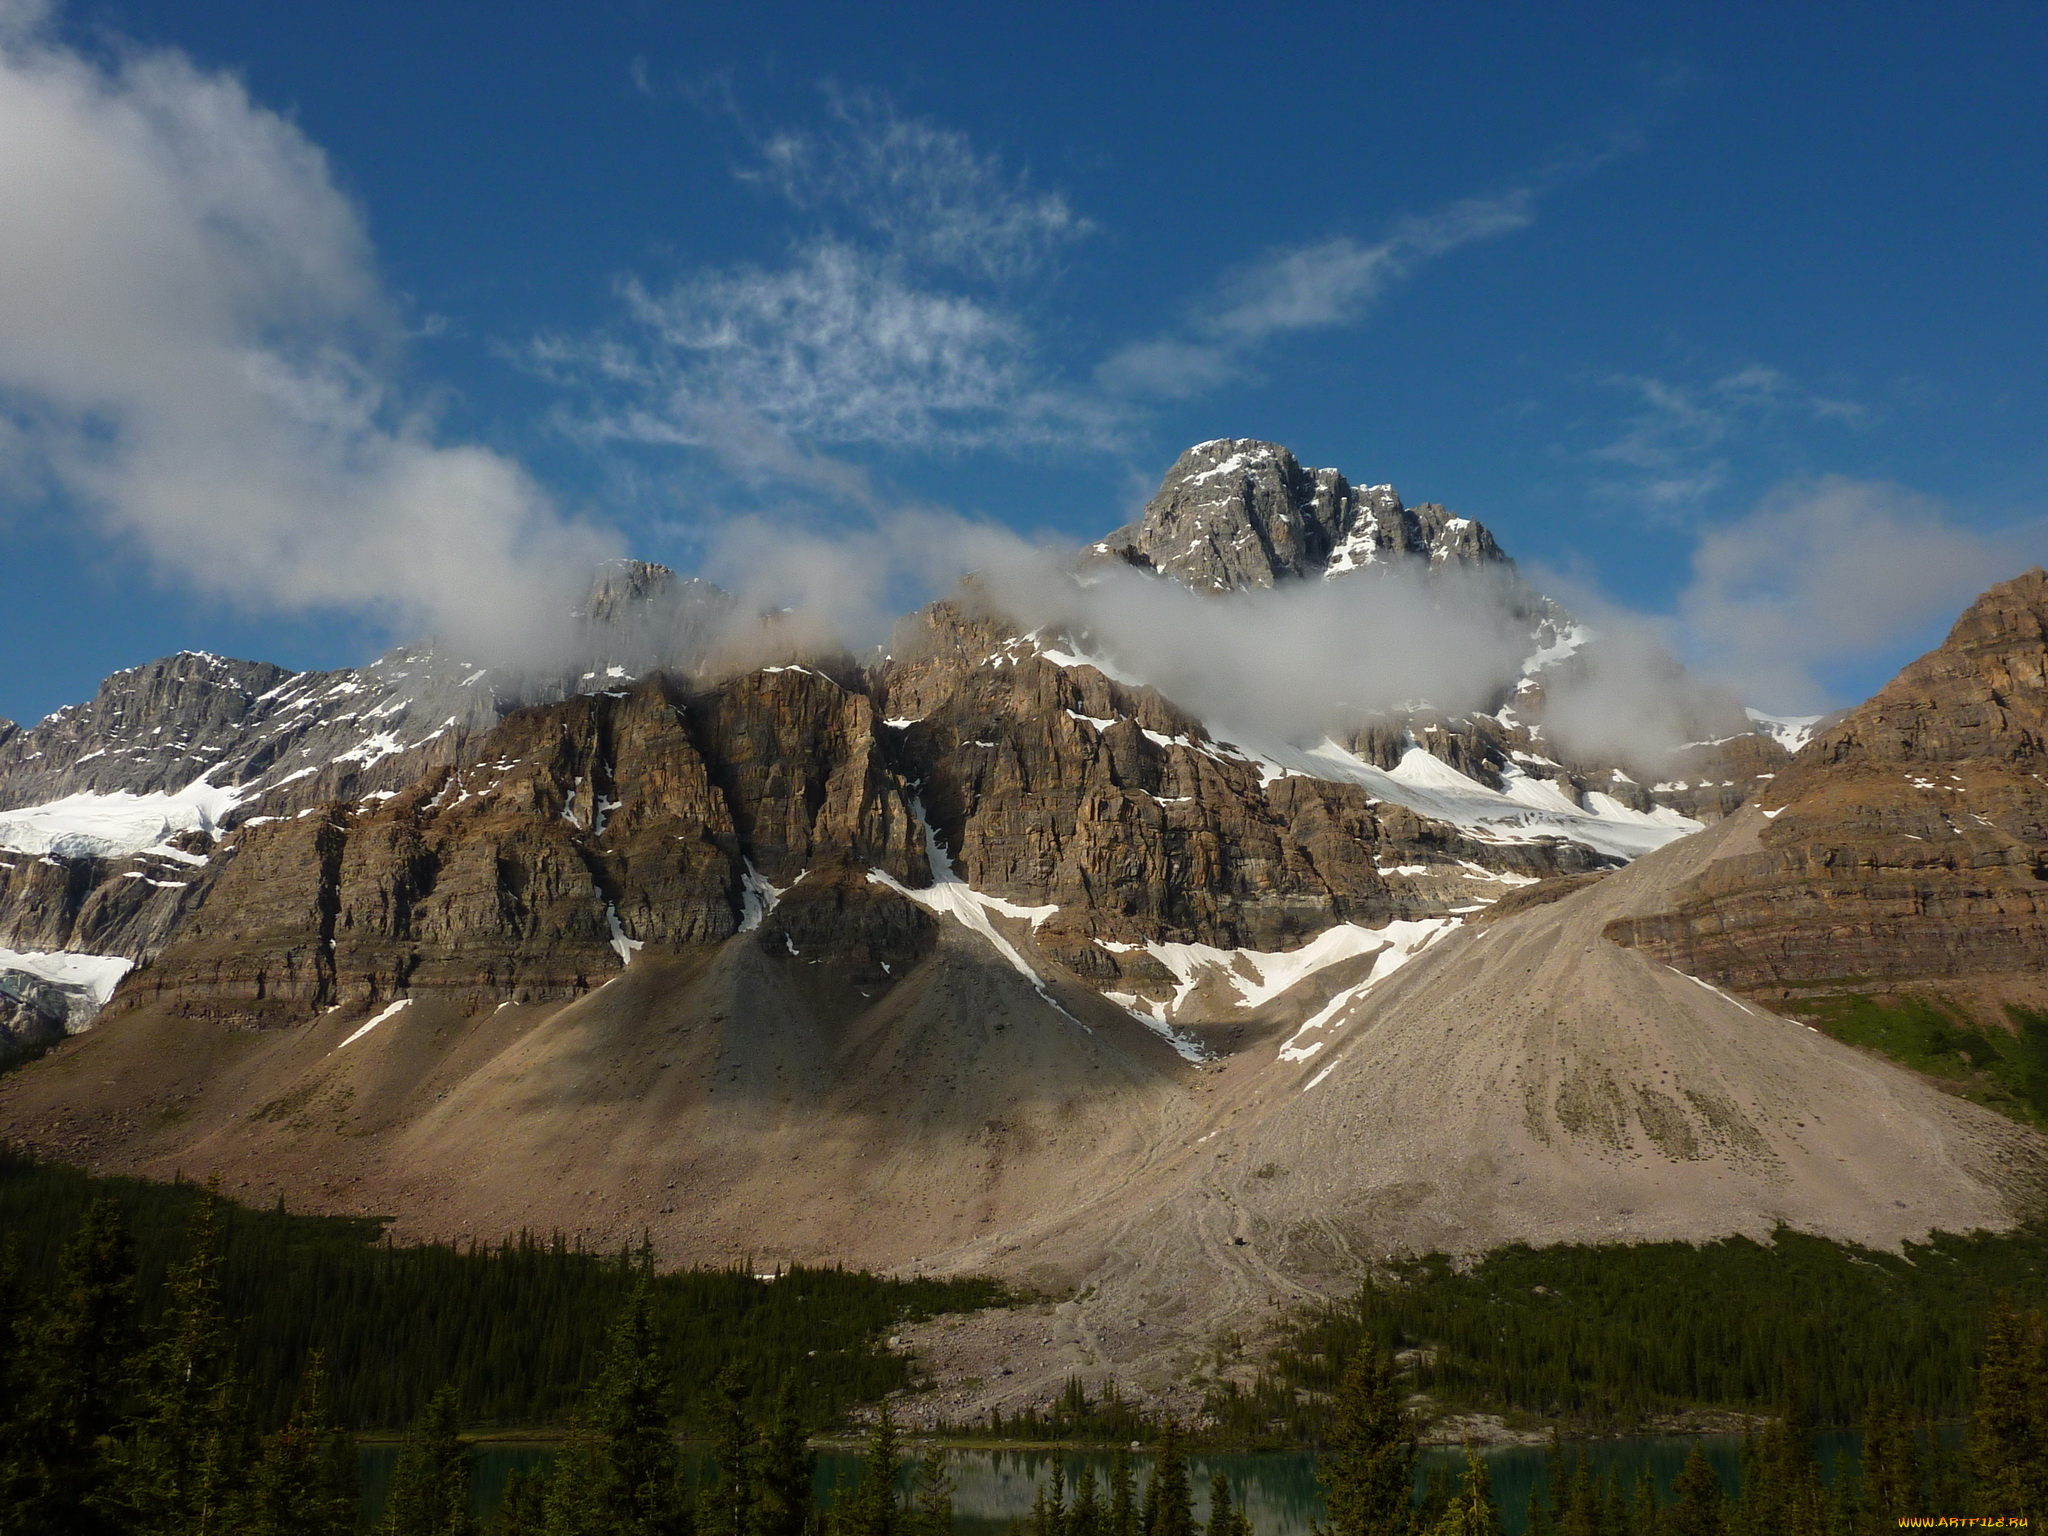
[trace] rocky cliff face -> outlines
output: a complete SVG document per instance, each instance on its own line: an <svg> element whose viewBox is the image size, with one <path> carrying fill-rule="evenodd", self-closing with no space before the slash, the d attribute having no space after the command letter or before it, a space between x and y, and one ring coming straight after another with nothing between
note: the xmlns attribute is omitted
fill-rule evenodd
<svg viewBox="0 0 2048 1536"><path fill-rule="evenodd" d="M1989 591L1960 618L1943 646L1909 666L1880 693L1816 737L1761 797L1769 820L1756 850L1715 862L1679 893L1671 910L1614 925L1608 937L1641 948L1684 970L1762 997L1782 998L1931 981L1981 983L1997 977L2038 978L2048 969L2048 659L2048 575L2037 569Z"/></svg>
<svg viewBox="0 0 2048 1536"><path fill-rule="evenodd" d="M559 676L495 674L427 645L399 649L365 668L311 675L191 653L114 675L95 699L0 739L0 849L0 945L25 953L84 952L140 962L119 1004L222 1020L280 1022L434 989L474 1003L570 998L604 983L640 945L679 953L763 924L781 896L798 912L895 911L866 871L918 891L957 878L976 914L1028 911L1037 956L1163 1026L1190 998L1186 953L1283 955L1335 929L1456 919L1523 883L1612 865L1733 807L1785 756L1753 731L1694 750L1681 778L1645 785L1614 764L1570 760L1542 735L1545 688L1570 675L1584 636L1568 614L1522 582L1479 524L1300 464L1278 445L1225 440L1183 454L1138 525L1093 548L1206 590L1445 569L1497 571L1531 646L1525 674L1489 711L1461 717L1414 711L1321 747L1225 740L1151 688L1118 681L1068 639L1030 634L963 597L907 619L885 656L754 668L712 685L719 661L773 637L738 633L729 596L639 561L605 568L585 603L579 661ZM860 969L850 940L833 965Z"/></svg>

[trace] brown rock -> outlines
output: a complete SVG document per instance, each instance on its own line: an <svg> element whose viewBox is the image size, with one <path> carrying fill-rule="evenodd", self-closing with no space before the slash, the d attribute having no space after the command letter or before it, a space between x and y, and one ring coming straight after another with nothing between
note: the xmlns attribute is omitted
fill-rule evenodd
<svg viewBox="0 0 2048 1536"><path fill-rule="evenodd" d="M1776 996L1934 980L1965 981L2048 972L2048 787L2042 777L2048 732L2048 575L2037 568L1984 594L1958 621L1943 646L1908 666L1884 690L1812 741L1761 796L1770 819L1755 850L1716 861L1680 891L1671 911L1614 924L1610 938L1646 949L1679 968L1759 995Z"/></svg>

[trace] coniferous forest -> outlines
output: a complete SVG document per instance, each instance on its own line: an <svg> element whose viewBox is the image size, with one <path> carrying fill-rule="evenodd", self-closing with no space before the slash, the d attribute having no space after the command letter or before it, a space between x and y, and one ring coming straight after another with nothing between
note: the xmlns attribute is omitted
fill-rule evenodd
<svg viewBox="0 0 2048 1536"><path fill-rule="evenodd" d="M549 1242L475 1251L400 1248L380 1241L377 1225L242 1210L204 1189L101 1180L11 1157L0 1182L0 1536L344 1536L361 1528L352 1428L375 1426L404 1403L409 1426L377 1533L394 1536L946 1536L953 1524L944 1452L926 1448L902 1489L903 1449L886 1407L906 1368L879 1340L902 1318L1005 1299L991 1286L893 1283L834 1271L791 1271L769 1284L742 1273L656 1275L647 1254L585 1255ZM1756 1396L1738 1496L1730 1496L1698 1450L1671 1488L1616 1486L1554 1444L1547 1494L1526 1511L1535 1536L1859 1536L1967 1514L1980 1522L2048 1519L2048 1331L2041 1314L1972 1287L2011 1277L2039 1285L2024 1233L2013 1247L1915 1252L1907 1270L1950 1260L1974 1283L1932 1266L1926 1297L1893 1271L1889 1305L1908 1310L1942 1290L1924 1334L1893 1333L1818 1371L1836 1334L1794 1328L1749 1340ZM1612 1391L1667 1368L1590 1325L1634 1284L1673 1279L1672 1253L1616 1249L1553 1253L1585 1290L1550 1332L1499 1306L1488 1348L1473 1317L1542 1255L1513 1252L1454 1275L1426 1263L1310 1320L1260 1392L1277 1397L1281 1378L1331 1373L1327 1389L1291 1388L1296 1401L1313 1401L1329 1536L1478 1536L1503 1529L1483 1458L1416 1489L1417 1427L1407 1402L1418 1381L1457 1380L1514 1398L1558 1383L1544 1348ZM1254 1536L1222 1476L1199 1523L1179 1425L1136 1420L1118 1404L1116 1427L1144 1426L1157 1449L1142 1491L1122 1451L1103 1487L1089 1474L1042 1489L1028 1536ZM469 1445L480 1400L504 1421L560 1425L552 1466L512 1483L486 1529L473 1514ZM877 1399L860 1477L820 1507L808 1437ZM1825 1479L1812 1451L1813 1381L1825 1379L1836 1420L1863 1426L1862 1463ZM1785 1299L1883 1321L1854 1286L1778 1294L1767 1285L1747 1300L1730 1291L1729 1339ZM1667 1323L1703 1348L1725 1341L1666 1301ZM1788 1239L1752 1253L1709 1244L1709 1265L1756 1265ZM1937 1342L1965 1350L1957 1363L1920 1370L1915 1352ZM709 1461L689 1466L680 1432L708 1443ZM1793 1257L1833 1272L1792 1241ZM1936 1421L1961 1420L1961 1445Z"/></svg>

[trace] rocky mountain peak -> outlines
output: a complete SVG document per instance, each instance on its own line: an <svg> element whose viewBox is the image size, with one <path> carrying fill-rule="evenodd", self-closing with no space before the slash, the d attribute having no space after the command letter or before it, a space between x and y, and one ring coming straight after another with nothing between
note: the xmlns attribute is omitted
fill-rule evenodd
<svg viewBox="0 0 2048 1536"><path fill-rule="evenodd" d="M1433 503L1407 508L1391 485L1354 487L1338 469L1306 467L1283 445L1248 439L1220 439L1195 445L1179 456L1137 523L1119 530L1093 549L1175 578L1201 591L1271 587L1283 579L1333 575L1401 559L1424 559L1431 565L1505 562L1506 558L1485 527Z"/></svg>
<svg viewBox="0 0 2048 1536"><path fill-rule="evenodd" d="M1802 773L1809 777L1831 765L1953 764L1971 759L2030 764L2048 751L2048 572L2037 567L1987 590L1960 616L1942 645L1904 668L1885 688L1818 735L1801 759Z"/></svg>
<svg viewBox="0 0 2048 1536"><path fill-rule="evenodd" d="M669 591L675 580L673 570L657 563L630 558L605 561L598 567L582 610L583 617L597 624L617 623L637 604L645 603Z"/></svg>

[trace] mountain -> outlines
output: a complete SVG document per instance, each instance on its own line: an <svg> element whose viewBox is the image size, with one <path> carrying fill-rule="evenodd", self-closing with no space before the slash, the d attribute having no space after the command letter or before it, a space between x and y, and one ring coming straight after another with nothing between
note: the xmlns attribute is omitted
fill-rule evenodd
<svg viewBox="0 0 2048 1536"><path fill-rule="evenodd" d="M1070 580L1174 583L1227 599L1338 583L1486 581L1519 661L1476 708L1412 704L1305 740L1232 728L1146 684L1083 625L1025 627L978 581L906 618L873 656L757 655L776 633L715 591L639 563L602 572L583 611L576 659L546 676L495 674L422 644L358 670L311 675L188 655L110 678L97 698L0 742L0 1021L47 1055L0 1078L8 1134L105 1170L220 1170L233 1194L397 1213L402 1237L557 1228L610 1244L648 1231L668 1261L782 1258L1000 1272L1086 1293L1046 1347L975 1390L1011 1408L1071 1369L1160 1387L1189 1343L1291 1297L1348 1286L1363 1261L1417 1247L1802 1229L1886 1244L1955 1223L2001 1227L2034 1210L2048 1173L2037 1134L1739 997L1683 925L1692 903L1775 849L1797 806L1900 775L1897 740L2027 794L2021 741L2048 700L2037 606L1914 691L1919 713L1853 711L1790 756L1795 731L1673 675L1671 689L1700 738L1658 772L1568 748L1548 724L1556 697L1600 684L1600 638L1525 581L1481 525L1300 464L1278 446L1231 439L1189 450L1135 525L1079 553ZM1779 915L1790 946L1813 902L1796 895Z"/></svg>
<svg viewBox="0 0 2048 1536"><path fill-rule="evenodd" d="M1910 665L1873 698L1818 732L1764 796L1756 848L1716 864L1673 892L1669 909L1617 923L1606 936L1694 974L1769 1002L1814 1001L1833 994L1934 992L1986 1003L2048 1004L2048 734L2048 574L2037 568L1986 592L1962 615L1941 647Z"/></svg>

